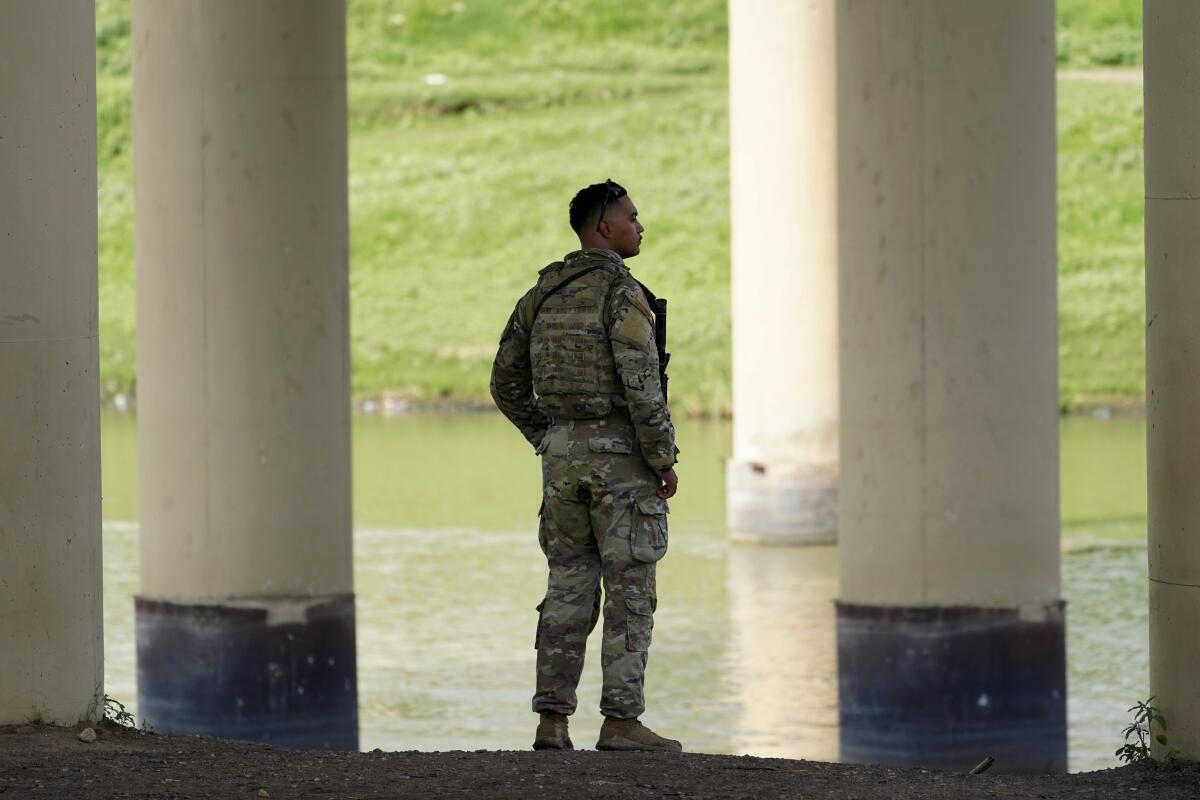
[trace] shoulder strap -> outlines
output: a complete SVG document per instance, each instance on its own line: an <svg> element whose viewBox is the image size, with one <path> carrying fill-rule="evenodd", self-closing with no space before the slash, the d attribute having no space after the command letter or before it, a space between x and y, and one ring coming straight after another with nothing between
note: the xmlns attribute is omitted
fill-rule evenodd
<svg viewBox="0 0 1200 800"><path fill-rule="evenodd" d="M656 295L643 283L635 278L634 280L645 295L653 310L657 311L658 299Z"/></svg>
<svg viewBox="0 0 1200 800"><path fill-rule="evenodd" d="M530 324L531 329L543 304L554 294L577 279L589 273L605 268L605 265L594 265L577 272L569 276L552 287L539 299L535 306Z"/></svg>
<svg viewBox="0 0 1200 800"><path fill-rule="evenodd" d="M666 371L671 355L666 351L667 331L667 299L659 298L642 282L636 281L646 297L654 312L655 334L655 343L659 360L659 373L664 402L669 398L667 390L668 378Z"/></svg>

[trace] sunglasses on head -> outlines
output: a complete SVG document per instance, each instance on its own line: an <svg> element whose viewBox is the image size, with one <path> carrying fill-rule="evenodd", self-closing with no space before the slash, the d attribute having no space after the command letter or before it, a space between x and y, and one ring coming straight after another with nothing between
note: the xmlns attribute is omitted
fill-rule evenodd
<svg viewBox="0 0 1200 800"><path fill-rule="evenodd" d="M596 231L600 233L600 224L603 220L610 200L615 200L627 194L626 190L615 183L610 179L605 180L605 195L600 207L599 217L597 222Z"/></svg>

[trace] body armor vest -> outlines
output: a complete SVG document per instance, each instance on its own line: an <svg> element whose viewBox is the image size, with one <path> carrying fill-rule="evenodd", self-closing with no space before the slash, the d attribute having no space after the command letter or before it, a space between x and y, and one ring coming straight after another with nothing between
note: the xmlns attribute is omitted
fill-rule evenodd
<svg viewBox="0 0 1200 800"><path fill-rule="evenodd" d="M609 294L620 268L606 259L574 259L568 264L558 262L544 269L539 276L536 311L530 334L530 351L534 391L538 397L538 409L551 416L566 419L598 418L608 415L615 405L624 405L622 386L611 350L605 318ZM552 292L564 279L598 264L602 265Z"/></svg>

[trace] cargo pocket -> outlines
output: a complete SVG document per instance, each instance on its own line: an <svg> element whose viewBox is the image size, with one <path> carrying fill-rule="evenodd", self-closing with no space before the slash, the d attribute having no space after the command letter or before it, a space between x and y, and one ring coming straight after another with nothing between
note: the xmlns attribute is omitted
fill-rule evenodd
<svg viewBox="0 0 1200 800"><path fill-rule="evenodd" d="M536 606L536 610L538 613L538 621L535 633L534 649L538 650L540 646L540 640L543 627L544 608L546 603L545 598Z"/></svg>
<svg viewBox="0 0 1200 800"><path fill-rule="evenodd" d="M637 597L625 598L625 605L627 613L626 626L626 650L632 652L647 652L650 646L653 626L653 603L649 598Z"/></svg>
<svg viewBox="0 0 1200 800"><path fill-rule="evenodd" d="M630 538L631 555L634 560L643 563L652 563L658 561L667 553L668 545L667 514L669 510L667 501L653 496L635 501L633 508Z"/></svg>

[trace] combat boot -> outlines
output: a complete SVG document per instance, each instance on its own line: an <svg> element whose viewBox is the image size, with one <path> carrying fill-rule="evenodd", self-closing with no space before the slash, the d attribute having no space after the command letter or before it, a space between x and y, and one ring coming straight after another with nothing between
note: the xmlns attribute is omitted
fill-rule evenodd
<svg viewBox="0 0 1200 800"><path fill-rule="evenodd" d="M606 717L601 729L596 746L596 750L682 752L681 742L659 736L636 719L619 719Z"/></svg>
<svg viewBox="0 0 1200 800"><path fill-rule="evenodd" d="M539 750L555 749L562 750L573 750L573 744L568 734L568 718L564 715L553 712L540 712L540 721L537 727L532 749Z"/></svg>

